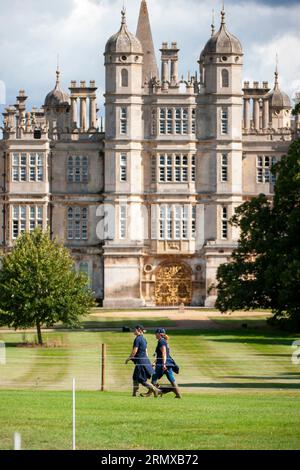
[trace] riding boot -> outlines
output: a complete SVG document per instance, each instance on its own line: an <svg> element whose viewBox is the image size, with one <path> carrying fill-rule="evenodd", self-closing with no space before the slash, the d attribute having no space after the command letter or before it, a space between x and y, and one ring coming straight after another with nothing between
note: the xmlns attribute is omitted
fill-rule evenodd
<svg viewBox="0 0 300 470"><path fill-rule="evenodd" d="M182 398L181 394L180 393L179 389L176 383L177 382L172 382L173 391L175 394L175 398Z"/></svg>
<svg viewBox="0 0 300 470"><path fill-rule="evenodd" d="M137 396L137 394L139 387L139 383L137 382L133 382L133 392L132 396L135 397Z"/></svg>

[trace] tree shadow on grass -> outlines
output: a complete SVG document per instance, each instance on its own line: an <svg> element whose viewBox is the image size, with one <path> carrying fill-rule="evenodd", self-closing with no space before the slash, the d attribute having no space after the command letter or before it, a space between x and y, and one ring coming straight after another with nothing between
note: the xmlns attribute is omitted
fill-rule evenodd
<svg viewBox="0 0 300 470"><path fill-rule="evenodd" d="M299 334L291 336L288 332L285 336L281 331L279 335L276 331L267 333L265 332L236 331L208 330L182 330L178 329L170 330L168 331L169 337L189 337L191 338L196 337L211 341L222 344L237 344L251 345L282 346L291 346L295 339L300 338ZM251 355L256 356L287 357L291 354L265 353L253 350Z"/></svg>
<svg viewBox="0 0 300 470"><path fill-rule="evenodd" d="M293 377L288 377L287 374L285 374L277 376L242 376L238 375L234 376L223 376L219 378L226 379L231 379L250 380L299 380L299 385L300 383L300 374L295 374L295 376Z"/></svg>
<svg viewBox="0 0 300 470"><path fill-rule="evenodd" d="M171 327L176 326L174 322L170 320L150 320L140 321L135 319L127 321L125 320L115 320L101 321L91 321L89 320L81 322L79 327L77 328L68 327L68 326L60 324L53 327L56 330L80 331L89 330L97 330L99 331L109 329L117 329L122 330L123 327L127 327L133 330L137 323L142 323L145 328L153 330L160 326L165 327Z"/></svg>
<svg viewBox="0 0 300 470"><path fill-rule="evenodd" d="M232 382L228 383L224 382L218 383L190 383L178 384L182 388L204 388L225 389L223 388L230 389L281 389L300 390L300 381L299 384L283 383L276 383L272 382L272 383L257 382L253 383L249 382L245 383Z"/></svg>
<svg viewBox="0 0 300 470"><path fill-rule="evenodd" d="M284 373L284 376L289 375L295 375L299 377L300 379L300 372L288 372Z"/></svg>
<svg viewBox="0 0 300 470"><path fill-rule="evenodd" d="M28 347L35 347L33 346L29 346L29 344L28 343L20 342L5 342L5 347L8 348L12 348L25 347L23 348Z"/></svg>
<svg viewBox="0 0 300 470"><path fill-rule="evenodd" d="M217 338L213 339L213 341L225 343L239 343L250 344L267 345L276 346L280 345L285 346L292 346L293 340L294 342L295 337L286 338L280 337L271 337L273 336L260 338L256 336L251 338L246 336L247 337L243 337L231 338L233 337L225 338Z"/></svg>
<svg viewBox="0 0 300 470"><path fill-rule="evenodd" d="M252 351L251 356L262 357L291 357L291 354L287 353L287 354L268 353L257 353L253 352Z"/></svg>

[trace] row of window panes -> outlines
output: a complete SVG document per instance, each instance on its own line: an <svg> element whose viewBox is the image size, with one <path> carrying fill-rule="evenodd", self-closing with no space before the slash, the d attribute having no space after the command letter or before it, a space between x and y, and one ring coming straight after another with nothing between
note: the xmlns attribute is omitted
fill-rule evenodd
<svg viewBox="0 0 300 470"><path fill-rule="evenodd" d="M27 230L31 232L38 226L43 227L43 206L28 206L22 205L20 206L12 206L12 238L14 239L18 238L19 235Z"/></svg>
<svg viewBox="0 0 300 470"><path fill-rule="evenodd" d="M88 285L91 289L92 283L92 281L90 273L90 267L88 262L80 262L78 266L78 271L83 274L87 276L88 284Z"/></svg>
<svg viewBox="0 0 300 470"><path fill-rule="evenodd" d="M124 239L126 238L127 230L127 210L125 205L121 205L119 209L120 210L119 221L120 219L119 234L120 239Z"/></svg>
<svg viewBox="0 0 300 470"><path fill-rule="evenodd" d="M228 155L226 154L222 154L221 159L221 182L227 182L228 180Z"/></svg>
<svg viewBox="0 0 300 470"><path fill-rule="evenodd" d="M122 135L126 135L127 133L127 109L126 107L122 107L120 111L120 132Z"/></svg>
<svg viewBox="0 0 300 470"><path fill-rule="evenodd" d="M271 183L275 184L276 180L276 175L272 174L271 171L272 166L276 163L276 159L275 157L265 156L258 156L257 159L257 183Z"/></svg>
<svg viewBox="0 0 300 470"><path fill-rule="evenodd" d="M159 182L186 182L190 181L194 182L196 179L196 159L195 154L189 157L186 155L177 154L175 155L159 155ZM152 167L151 171L152 175L152 182L156 182L156 157L152 157Z"/></svg>
<svg viewBox="0 0 300 470"><path fill-rule="evenodd" d="M125 154L121 154L120 157L120 181L122 182L126 182L127 180L127 155Z"/></svg>
<svg viewBox="0 0 300 470"><path fill-rule="evenodd" d="M68 207L68 220L67 235L69 240L88 240L88 208L84 207L83 208L79 207Z"/></svg>
<svg viewBox="0 0 300 470"><path fill-rule="evenodd" d="M87 183L88 181L88 157L84 156L78 156L74 157L70 156L68 159L68 183Z"/></svg>
<svg viewBox="0 0 300 470"><path fill-rule="evenodd" d="M227 207L222 207L222 218L221 223L222 235L222 239L227 239L228 237L228 211Z"/></svg>
<svg viewBox="0 0 300 470"><path fill-rule="evenodd" d="M185 240L189 239L189 228L191 232L191 238L194 239L196 235L196 206L192 206L191 218L189 214L189 206L179 206L162 205L159 210L159 238L162 240L168 239L169 240L178 240L182 239Z"/></svg>
<svg viewBox="0 0 300 470"><path fill-rule="evenodd" d="M12 180L15 182L24 182L28 181L33 182L42 182L44 179L44 154L39 154L33 153L29 154L23 153L19 154L15 152L12 156Z"/></svg>
<svg viewBox="0 0 300 470"><path fill-rule="evenodd" d="M181 135L185 135L189 134L189 108L159 108L159 132L161 135L172 134ZM191 126L190 132L195 134L195 109L191 109ZM152 134L155 134L154 129L152 129Z"/></svg>
<svg viewBox="0 0 300 470"><path fill-rule="evenodd" d="M221 134L226 135L224 134L228 134L228 109L226 108L222 108L221 113Z"/></svg>

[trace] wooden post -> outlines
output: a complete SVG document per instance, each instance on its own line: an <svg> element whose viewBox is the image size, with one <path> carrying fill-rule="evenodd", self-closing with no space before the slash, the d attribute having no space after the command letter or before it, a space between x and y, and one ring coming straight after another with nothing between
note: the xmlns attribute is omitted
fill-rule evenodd
<svg viewBox="0 0 300 470"><path fill-rule="evenodd" d="M104 344L102 344L102 348L101 365L101 391L105 391L105 387L106 369L106 345Z"/></svg>

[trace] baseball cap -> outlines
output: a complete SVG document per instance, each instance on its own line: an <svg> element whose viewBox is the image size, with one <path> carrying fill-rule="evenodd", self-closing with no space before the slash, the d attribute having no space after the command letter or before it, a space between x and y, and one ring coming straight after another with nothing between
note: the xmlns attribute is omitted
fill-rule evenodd
<svg viewBox="0 0 300 470"><path fill-rule="evenodd" d="M146 332L146 329L142 326L144 325L139 324L137 325L136 325L134 329L140 330L144 332Z"/></svg>
<svg viewBox="0 0 300 470"><path fill-rule="evenodd" d="M160 334L166 334L166 330L163 328L157 328L155 332L155 333Z"/></svg>

